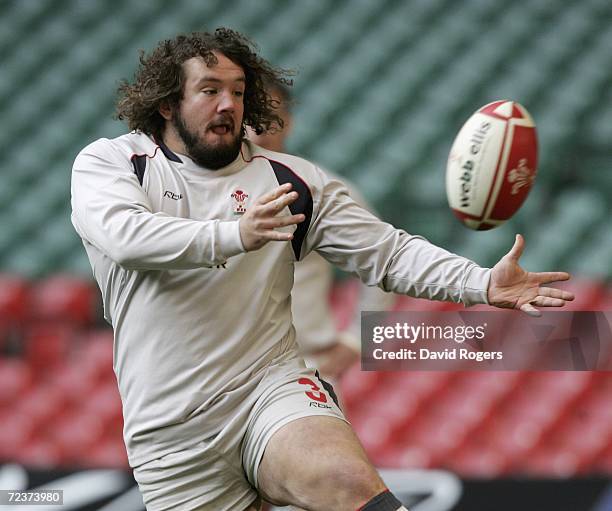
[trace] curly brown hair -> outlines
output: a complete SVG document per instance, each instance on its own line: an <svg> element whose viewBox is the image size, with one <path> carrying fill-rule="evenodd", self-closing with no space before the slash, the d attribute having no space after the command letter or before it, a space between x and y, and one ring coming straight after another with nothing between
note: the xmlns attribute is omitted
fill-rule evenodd
<svg viewBox="0 0 612 511"><path fill-rule="evenodd" d="M288 78L292 73L287 70L274 67L256 53L255 46L246 36L227 28L217 28L214 33L200 32L178 35L174 39L164 40L147 56L142 49L140 53L140 65L135 75L133 83L124 80L119 86L115 117L126 121L130 130L138 130L160 138L166 121L159 112L159 108L164 101L173 109L177 107L183 96L185 77L183 63L193 57L201 57L209 67L218 63L213 52L221 53L243 69L246 81L244 100L243 137L245 124L249 126L259 134L276 126L282 127L283 123L277 112L275 103L267 91L267 84L290 86L293 82Z"/></svg>

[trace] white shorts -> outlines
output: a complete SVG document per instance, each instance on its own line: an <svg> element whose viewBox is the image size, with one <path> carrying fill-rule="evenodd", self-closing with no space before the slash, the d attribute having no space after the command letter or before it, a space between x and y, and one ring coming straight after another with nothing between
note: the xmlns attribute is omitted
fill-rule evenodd
<svg viewBox="0 0 612 511"><path fill-rule="evenodd" d="M213 437L201 441L190 448L169 454L134 468L134 474L148 511L174 510L205 511L242 511L257 499L257 471L269 439L279 428L298 418L317 415L333 416L346 421L335 400L331 386L320 380L313 369L305 368L300 360L292 359L275 366L271 366L251 397L228 421L221 432Z"/></svg>

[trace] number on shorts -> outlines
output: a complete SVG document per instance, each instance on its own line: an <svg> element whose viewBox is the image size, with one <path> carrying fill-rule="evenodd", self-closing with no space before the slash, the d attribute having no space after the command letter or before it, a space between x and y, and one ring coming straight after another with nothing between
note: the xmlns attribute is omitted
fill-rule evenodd
<svg viewBox="0 0 612 511"><path fill-rule="evenodd" d="M319 386L309 378L300 378L298 381L299 384L307 385L311 387L312 391L305 391L305 394L310 398L318 402L323 403L327 403L327 398L325 394L321 390Z"/></svg>

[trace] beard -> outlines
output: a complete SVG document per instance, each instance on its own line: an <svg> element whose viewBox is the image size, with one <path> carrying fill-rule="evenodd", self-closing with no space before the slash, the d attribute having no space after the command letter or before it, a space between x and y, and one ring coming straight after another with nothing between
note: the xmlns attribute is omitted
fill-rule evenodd
<svg viewBox="0 0 612 511"><path fill-rule="evenodd" d="M242 138L242 134L236 135L232 141L226 144L225 143L212 146L201 141L197 134L190 130L186 125L178 109L174 112L172 123L178 134L184 144L187 151L187 155L198 165L210 170L217 170L226 166L233 162L237 157L241 148ZM230 120L225 121L234 129L233 122Z"/></svg>

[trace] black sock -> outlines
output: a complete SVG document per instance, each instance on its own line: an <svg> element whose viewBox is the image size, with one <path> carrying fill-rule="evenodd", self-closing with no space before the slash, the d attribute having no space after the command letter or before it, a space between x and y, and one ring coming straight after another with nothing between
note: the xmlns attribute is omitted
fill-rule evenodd
<svg viewBox="0 0 612 511"><path fill-rule="evenodd" d="M408 511L403 505L389 490L385 490L385 491L377 495L356 511L399 511L404 510Z"/></svg>

